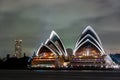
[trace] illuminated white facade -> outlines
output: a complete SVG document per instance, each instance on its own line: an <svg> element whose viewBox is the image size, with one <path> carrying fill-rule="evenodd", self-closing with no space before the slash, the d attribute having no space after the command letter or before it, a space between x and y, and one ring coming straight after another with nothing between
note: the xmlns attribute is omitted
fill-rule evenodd
<svg viewBox="0 0 120 80"><path fill-rule="evenodd" d="M92 45L99 50L101 55L104 55L105 53L103 49L101 41L99 37L92 27L91 26L87 26L82 33L81 37L77 40L74 51L73 50L73 55L75 55L76 51L82 47L83 45L87 43L89 45L87 46Z"/></svg>
<svg viewBox="0 0 120 80"><path fill-rule="evenodd" d="M36 54L37 56L33 58L32 63L31 62L33 69L34 67L41 68L50 68L61 67L66 66L64 62L64 58L65 60L67 56L67 54L66 50L60 38L55 31L52 31L49 38L47 39L45 43L42 43L38 49Z"/></svg>
<svg viewBox="0 0 120 80"><path fill-rule="evenodd" d="M64 46L62 41L58 35L55 31L52 31L49 39L53 41L56 47L57 46L59 50L60 48L60 50L64 56L67 56L67 52L65 47Z"/></svg>
<svg viewBox="0 0 120 80"><path fill-rule="evenodd" d="M48 46L44 44L42 44L39 49L37 53L37 56L40 56L42 54L40 53L50 52L54 54L56 56L58 55Z"/></svg>
<svg viewBox="0 0 120 80"><path fill-rule="evenodd" d="M68 66L71 67L77 67L79 68L84 67L88 66L86 67L103 68L118 68L119 66L114 63L112 59L111 59L109 55L105 54L105 52L102 45L101 41L99 37L95 31L91 26L87 26L83 31L81 35L77 41L74 49L72 55L68 55L68 54L65 47L64 46L62 41L58 35L55 31L52 31L49 38L44 42L46 43L42 43L38 49L36 54L37 56L33 58L32 65L34 67L44 67L42 66L49 68L53 67L51 68L59 67L59 68L63 67L67 68Z"/></svg>
<svg viewBox="0 0 120 80"><path fill-rule="evenodd" d="M45 45L50 49L54 51L58 56L65 56L66 58L67 54L66 50L60 38L56 32L54 31L52 31L49 38L47 40L44 44ZM41 47L42 45L43 47L43 43L39 48L37 52L37 56L39 52L39 51Z"/></svg>

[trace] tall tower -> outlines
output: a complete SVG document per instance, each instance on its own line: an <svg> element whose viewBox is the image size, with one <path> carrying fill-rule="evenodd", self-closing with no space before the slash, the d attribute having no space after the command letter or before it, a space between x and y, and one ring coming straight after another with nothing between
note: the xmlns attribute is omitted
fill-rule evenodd
<svg viewBox="0 0 120 80"><path fill-rule="evenodd" d="M17 58L21 58L22 56L22 40L15 40L15 55Z"/></svg>

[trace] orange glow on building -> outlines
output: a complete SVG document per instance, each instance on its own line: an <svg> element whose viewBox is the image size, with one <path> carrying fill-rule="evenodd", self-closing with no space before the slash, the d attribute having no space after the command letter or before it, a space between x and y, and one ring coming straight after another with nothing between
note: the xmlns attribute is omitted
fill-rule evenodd
<svg viewBox="0 0 120 80"><path fill-rule="evenodd" d="M40 46L36 53L37 56L33 57L31 64L32 67L35 68L65 68L70 67L68 68L79 67L77 68L86 67L92 67L96 68L94 67L102 68L106 66L106 65L109 66L108 64L112 65L111 64L111 63L114 64L110 58L108 56L106 60L106 55L102 46L101 40L100 39L97 34L93 29L91 26L87 26L83 31L81 36L78 39L76 43L75 48L70 52L72 53L68 54L60 38L55 31L52 31L50 36L45 43Z"/></svg>

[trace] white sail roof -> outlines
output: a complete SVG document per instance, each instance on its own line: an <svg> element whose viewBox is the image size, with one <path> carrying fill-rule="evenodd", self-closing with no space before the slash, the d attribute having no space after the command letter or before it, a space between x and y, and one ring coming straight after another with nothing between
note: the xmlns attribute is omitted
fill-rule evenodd
<svg viewBox="0 0 120 80"><path fill-rule="evenodd" d="M41 45L37 51L36 55L39 56L39 53L46 52L48 50L54 54L57 56L57 55L51 48L44 44L41 44ZM46 48L47 50L45 50Z"/></svg>
<svg viewBox="0 0 120 80"><path fill-rule="evenodd" d="M76 52L82 45L83 45L88 42L96 47L101 53L103 56L105 53L103 47L102 49L102 44L99 37L92 27L91 26L87 26L83 31L81 37L80 36L78 40L77 40L73 54L74 56Z"/></svg>
<svg viewBox="0 0 120 80"><path fill-rule="evenodd" d="M59 48L64 56L67 56L67 52L64 46L62 41L56 32L53 30L50 35L49 39L53 41L55 45Z"/></svg>
<svg viewBox="0 0 120 80"><path fill-rule="evenodd" d="M46 39L48 40L44 43L51 48L52 50L53 48L53 52L54 50L57 54L62 55L62 53L58 46L56 46L56 44L50 39Z"/></svg>

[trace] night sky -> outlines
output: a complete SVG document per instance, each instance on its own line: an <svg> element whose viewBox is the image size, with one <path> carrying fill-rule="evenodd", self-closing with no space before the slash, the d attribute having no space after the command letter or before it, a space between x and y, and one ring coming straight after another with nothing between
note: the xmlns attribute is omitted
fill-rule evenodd
<svg viewBox="0 0 120 80"><path fill-rule="evenodd" d="M66 48L74 48L76 42L79 36L85 27L89 25L93 27L98 34L103 44L104 49L107 51L109 48L112 52L119 51L120 47L120 0L0 0L0 57L4 57L7 53L13 54L14 52L14 40L17 39L22 39L23 41L23 52L27 52L27 55L32 54L35 49L36 51L39 46L40 46L41 42L44 42L49 36L51 31L54 30L58 33L62 40Z"/></svg>

